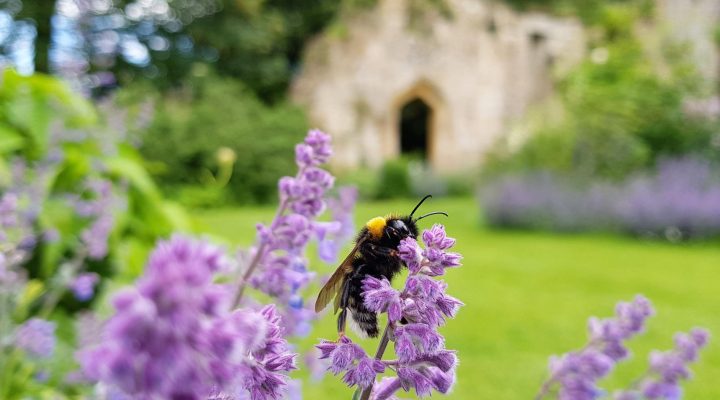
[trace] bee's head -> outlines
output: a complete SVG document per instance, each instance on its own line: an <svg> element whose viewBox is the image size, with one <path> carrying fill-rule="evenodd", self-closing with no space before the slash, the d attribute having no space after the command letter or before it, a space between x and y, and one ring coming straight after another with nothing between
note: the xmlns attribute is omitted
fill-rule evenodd
<svg viewBox="0 0 720 400"><path fill-rule="evenodd" d="M427 195L418 203L409 216L398 217L396 216L376 217L369 220L366 224L367 231L373 238L383 240L390 240L389 245L395 246L401 240L408 237L417 238L418 232L417 221L429 216L439 214L447 216L446 212L433 212L426 214L414 219L413 217L414 213L426 199L430 198L432 195Z"/></svg>
<svg viewBox="0 0 720 400"><path fill-rule="evenodd" d="M393 218L389 219L385 229L387 234L390 238L398 240L398 241L408 237L416 238L418 233L417 226L414 222L409 216L404 218Z"/></svg>

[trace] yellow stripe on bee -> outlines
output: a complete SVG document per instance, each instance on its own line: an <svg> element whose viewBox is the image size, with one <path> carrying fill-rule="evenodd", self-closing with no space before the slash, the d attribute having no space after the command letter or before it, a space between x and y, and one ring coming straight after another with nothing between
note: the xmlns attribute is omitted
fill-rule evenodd
<svg viewBox="0 0 720 400"><path fill-rule="evenodd" d="M366 224L366 226L371 235L377 238L381 237L384 229L386 225L386 219L382 217L376 217L369 220Z"/></svg>

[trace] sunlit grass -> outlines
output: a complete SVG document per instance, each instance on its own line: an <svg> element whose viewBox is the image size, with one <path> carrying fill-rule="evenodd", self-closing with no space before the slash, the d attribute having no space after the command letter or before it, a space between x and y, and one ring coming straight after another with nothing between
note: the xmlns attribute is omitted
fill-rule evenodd
<svg viewBox="0 0 720 400"><path fill-rule="evenodd" d="M548 356L576 348L584 343L586 319L589 315L606 316L612 314L615 302L643 293L652 300L659 314L651 319L648 332L631 343L634 356L630 362L624 362L607 386L611 389L636 377L647 365L647 351L652 348L666 349L672 346L672 333L703 325L717 335L695 368L695 378L686 385L686 398L696 400L714 400L720 398L720 387L716 380L720 373L720 249L717 243L674 245L613 236L553 234L489 230L481 226L477 204L471 198L430 200L422 209L429 211L440 210L450 213L450 219L424 220L428 225L435 221L444 223L450 235L458 239L456 250L464 255L463 267L448 273L449 292L466 303L456 320L451 321L444 330L448 348L458 349L461 362L458 372L458 381L451 398L466 399L531 399L544 377ZM255 223L269 221L274 213L271 207L253 207L202 212L196 216L204 230L224 238L233 244L247 245L253 240ZM343 386L338 378L328 376L319 384L305 379L305 394L308 399L350 399L351 391ZM392 212L409 212L415 200L362 203L357 210L358 226L371 217ZM334 338L334 318L327 314L310 336L302 341L301 349L309 348L319 337ZM314 262L320 271L330 272L333 267ZM367 347L372 348L376 343L368 342Z"/></svg>

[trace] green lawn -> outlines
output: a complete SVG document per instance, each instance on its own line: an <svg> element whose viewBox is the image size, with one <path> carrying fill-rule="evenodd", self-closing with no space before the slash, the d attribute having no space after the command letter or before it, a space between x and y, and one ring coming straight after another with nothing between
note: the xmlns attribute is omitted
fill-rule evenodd
<svg viewBox="0 0 720 400"><path fill-rule="evenodd" d="M720 377L720 245L714 244L673 245L611 236L585 235L560 235L541 233L489 231L481 226L478 207L472 199L434 199L423 205L423 211L443 210L450 214L450 219L424 220L427 224L437 221L445 223L449 234L458 239L455 249L464 255L463 267L452 271L446 276L450 293L466 303L455 320L450 321L444 329L448 348L457 349L461 362L458 372L458 381L450 397L458 399L531 399L544 378L548 356L577 348L584 343L586 320L591 315L604 317L612 314L615 302L643 293L653 301L658 314L650 320L649 331L631 342L634 358L621 364L606 387L612 389L631 380L645 369L648 351L653 348L665 349L672 346L672 333L696 326L706 326L717 336L694 367L696 377L685 385L687 400L715 400L720 398L720 384L714 380ZM247 245L253 240L255 222L270 220L273 212L272 208L241 208L200 212L197 217L204 230L236 244ZM351 393L336 377L328 376L321 382L304 381L306 399L350 399ZM409 212L415 200L363 203L356 212L358 226L371 217L392 212ZM300 348L308 348L321 337L334 338L334 318L327 314L310 336L302 341ZM333 267L316 263L320 272L330 271ZM368 340L367 349L376 345Z"/></svg>

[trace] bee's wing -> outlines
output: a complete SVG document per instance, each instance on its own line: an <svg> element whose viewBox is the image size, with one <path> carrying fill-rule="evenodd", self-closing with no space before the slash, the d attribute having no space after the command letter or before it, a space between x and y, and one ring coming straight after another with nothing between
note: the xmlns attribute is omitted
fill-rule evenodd
<svg viewBox="0 0 720 400"><path fill-rule="evenodd" d="M347 275L353 270L352 263L358 250L364 239L359 239L354 247L332 275L323 287L320 292L315 303L315 311L318 312L322 311L335 296L334 310L336 313L340 305L340 294Z"/></svg>

